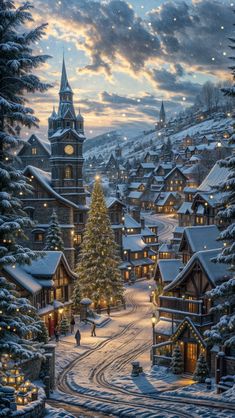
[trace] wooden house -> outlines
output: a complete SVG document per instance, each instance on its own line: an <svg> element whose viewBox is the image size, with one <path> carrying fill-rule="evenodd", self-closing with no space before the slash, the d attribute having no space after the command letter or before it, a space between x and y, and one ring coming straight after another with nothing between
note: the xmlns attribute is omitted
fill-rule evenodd
<svg viewBox="0 0 235 418"><path fill-rule="evenodd" d="M170 364L172 351L175 344L179 345L183 357L184 365L184 371L187 373L193 373L195 369L198 357L201 352L205 353L209 366L211 363L211 352L207 347L204 338L204 331L208 329L215 323L215 319L210 311L212 304L211 300L206 297L206 292L214 288L217 284L221 283L229 278L231 274L225 265L212 263L211 259L215 257L220 253L220 249L200 251L194 254L186 265L167 286L164 287L163 294L159 297L158 318L159 320L155 328L155 344L153 345L152 354L153 364Z"/></svg>
<svg viewBox="0 0 235 418"><path fill-rule="evenodd" d="M46 324L50 335L53 335L55 326L58 325L63 316L70 318L72 302L71 300L73 285L78 278L76 274L72 272L66 259L63 253L58 251L46 251L43 256L35 260L29 265L4 266L3 271L4 276L10 281L14 283L21 296L29 299L32 304L37 310L39 315Z"/></svg>

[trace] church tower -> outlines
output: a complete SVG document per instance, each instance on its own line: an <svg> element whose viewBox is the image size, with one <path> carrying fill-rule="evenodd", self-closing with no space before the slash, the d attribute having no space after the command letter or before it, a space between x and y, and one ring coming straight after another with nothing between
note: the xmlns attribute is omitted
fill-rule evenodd
<svg viewBox="0 0 235 418"><path fill-rule="evenodd" d="M73 92L68 81L64 57L63 59L61 81L59 95L59 102L58 113L54 109L48 120L48 138L51 144L51 156L50 160L52 176L52 186L57 193L78 205L85 205L85 194L83 186L83 153L82 149L85 138L84 133L84 120L80 112L76 115L73 102Z"/></svg>
<svg viewBox="0 0 235 418"><path fill-rule="evenodd" d="M159 116L158 128L161 129L165 126L166 120L166 116L164 106L163 100L162 102Z"/></svg>

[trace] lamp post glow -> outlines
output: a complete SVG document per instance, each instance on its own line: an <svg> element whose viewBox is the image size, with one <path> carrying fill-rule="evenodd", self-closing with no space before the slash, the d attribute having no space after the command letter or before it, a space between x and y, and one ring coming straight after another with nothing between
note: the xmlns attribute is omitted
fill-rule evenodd
<svg viewBox="0 0 235 418"><path fill-rule="evenodd" d="M156 319L156 315L153 311L152 318L152 325L153 339L153 346L155 343L155 331Z"/></svg>

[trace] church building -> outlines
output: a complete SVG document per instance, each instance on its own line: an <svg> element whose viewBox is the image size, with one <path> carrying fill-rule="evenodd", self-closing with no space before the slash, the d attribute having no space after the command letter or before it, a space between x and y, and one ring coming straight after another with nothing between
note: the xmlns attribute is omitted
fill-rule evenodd
<svg viewBox="0 0 235 418"><path fill-rule="evenodd" d="M85 139L84 132L84 120L80 112L76 115L73 100L73 93L67 77L65 62L63 61L60 90L59 93L59 102L58 113L54 109L48 121L49 126L48 133L48 139L51 146L50 163L50 170L45 171L37 166L33 165L28 165L24 170L24 175L28 177L33 189L33 195L22 196L23 205L24 209L35 223L34 229L29 231L29 239L34 250L40 250L44 249L46 232L49 224L53 209L56 211L62 231L65 248L64 252L71 268L73 268L76 261L84 229L88 208L86 205L86 194L83 185L83 144Z"/></svg>

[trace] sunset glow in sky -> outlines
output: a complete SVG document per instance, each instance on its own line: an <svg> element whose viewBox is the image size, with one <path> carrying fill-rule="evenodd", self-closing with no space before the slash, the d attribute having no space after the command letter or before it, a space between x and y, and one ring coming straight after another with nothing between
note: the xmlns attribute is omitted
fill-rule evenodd
<svg viewBox="0 0 235 418"><path fill-rule="evenodd" d="M165 101L166 113L172 115L193 102L202 84L209 79L214 81L230 79L228 70L230 53L228 37L233 35L234 5L231 1L211 0L187 0L183 1L151 0L112 0L108 1L86 0L33 0L34 8L33 13L36 23L48 22L47 34L40 43L36 52L47 53L52 57L40 71L40 75L46 80L53 83L54 87L47 93L33 98L34 107L41 122L40 132L46 134L47 119L53 106L57 104L63 49L65 54L68 76L73 89L76 107L80 107L85 120L86 133L88 137L115 129L120 129L130 135L140 130L151 128L158 117L161 99Z"/></svg>

